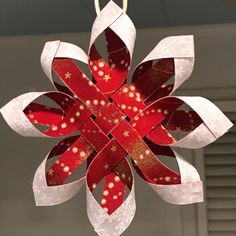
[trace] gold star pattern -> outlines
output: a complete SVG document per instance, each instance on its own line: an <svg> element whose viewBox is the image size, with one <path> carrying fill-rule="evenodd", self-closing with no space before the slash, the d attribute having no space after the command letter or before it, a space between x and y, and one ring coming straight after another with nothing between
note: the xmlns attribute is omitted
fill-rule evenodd
<svg viewBox="0 0 236 236"><path fill-rule="evenodd" d="M53 169L49 169L48 174L49 175L53 176L53 175L54 170Z"/></svg>
<svg viewBox="0 0 236 236"><path fill-rule="evenodd" d="M104 166L105 169L107 170L109 168L109 164L107 162Z"/></svg>
<svg viewBox="0 0 236 236"><path fill-rule="evenodd" d="M111 79L110 75L108 74L106 74L103 79L107 82Z"/></svg>
<svg viewBox="0 0 236 236"><path fill-rule="evenodd" d="M65 74L65 78L68 79L70 79L72 74L70 72L66 72Z"/></svg>
<svg viewBox="0 0 236 236"><path fill-rule="evenodd" d="M128 137L129 135L129 131L125 130L123 134L124 137Z"/></svg>
<svg viewBox="0 0 236 236"><path fill-rule="evenodd" d="M116 152L117 150L117 148L114 144L111 149L112 152Z"/></svg>

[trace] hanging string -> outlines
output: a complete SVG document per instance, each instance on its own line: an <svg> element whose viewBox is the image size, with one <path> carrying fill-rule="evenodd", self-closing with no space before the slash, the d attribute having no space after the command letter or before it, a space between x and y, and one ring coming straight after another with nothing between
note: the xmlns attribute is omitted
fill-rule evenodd
<svg viewBox="0 0 236 236"><path fill-rule="evenodd" d="M94 0L94 1L95 8L97 15L99 14L101 10L100 9L100 5L99 0ZM127 12L128 4L128 0L123 0L123 11L126 12Z"/></svg>

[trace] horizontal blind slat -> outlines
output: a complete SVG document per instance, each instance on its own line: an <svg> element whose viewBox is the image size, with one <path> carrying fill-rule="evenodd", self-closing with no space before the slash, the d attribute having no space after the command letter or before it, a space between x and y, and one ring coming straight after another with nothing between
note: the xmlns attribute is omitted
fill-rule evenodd
<svg viewBox="0 0 236 236"><path fill-rule="evenodd" d="M208 235L209 236L235 236L236 235L236 231L226 232L228 231L218 231L220 232L216 231L210 231Z"/></svg>
<svg viewBox="0 0 236 236"><path fill-rule="evenodd" d="M236 201L235 199L225 198L208 198L208 203L207 208L210 209L236 209Z"/></svg>
<svg viewBox="0 0 236 236"><path fill-rule="evenodd" d="M217 187L207 187L207 191L206 194L208 199L208 197L213 198L235 198L236 200L236 188L234 187L223 187L220 189Z"/></svg>
<svg viewBox="0 0 236 236"><path fill-rule="evenodd" d="M218 155L214 154L216 155L205 155L205 162L206 166L211 165L236 165L236 154L222 154Z"/></svg>
<svg viewBox="0 0 236 236"><path fill-rule="evenodd" d="M236 209L211 209L213 210L208 210L208 219L211 220L235 220L236 222Z"/></svg>
<svg viewBox="0 0 236 236"><path fill-rule="evenodd" d="M208 227L209 236L236 236L236 128L235 126L230 129L230 131L210 145L204 148L205 164L206 190ZM236 112L233 112L225 114L236 124Z"/></svg>
<svg viewBox="0 0 236 236"><path fill-rule="evenodd" d="M215 141L215 144L226 143L235 143L236 137L236 132L233 132L229 131L229 132L224 135L224 136L220 138Z"/></svg>
<svg viewBox="0 0 236 236"><path fill-rule="evenodd" d="M205 170L206 174L206 176L223 176L221 177L228 176L236 176L236 165L224 165L220 166L206 166Z"/></svg>
<svg viewBox="0 0 236 236"><path fill-rule="evenodd" d="M215 143L214 143L210 145L205 148L205 153L208 154L235 154L236 152L236 147L235 143L231 144L227 143L228 144L217 143L219 144Z"/></svg>
<svg viewBox="0 0 236 236"><path fill-rule="evenodd" d="M236 231L236 220L209 220L208 223L208 229L211 231Z"/></svg>
<svg viewBox="0 0 236 236"><path fill-rule="evenodd" d="M234 175L230 176L208 176L206 179L206 186L209 187L236 187L236 176L232 176Z"/></svg>

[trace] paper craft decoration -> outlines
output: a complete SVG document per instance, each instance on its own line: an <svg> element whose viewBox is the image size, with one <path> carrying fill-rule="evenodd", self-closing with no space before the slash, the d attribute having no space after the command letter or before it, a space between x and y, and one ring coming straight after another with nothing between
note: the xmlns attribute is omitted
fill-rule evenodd
<svg viewBox="0 0 236 236"><path fill-rule="evenodd" d="M136 33L133 23L120 7L111 0L98 15L93 25L87 56L80 47L60 41L47 42L42 52L41 61L43 69L56 91L40 92L30 92L17 97L4 106L1 110L1 114L12 129L23 136L34 136L38 137L63 138L49 153L38 168L33 181L33 190L36 203L39 207L60 204L72 198L80 189L82 185L86 184L87 200L87 213L90 221L98 235L105 236L114 236L121 235L131 222L135 214L134 178L129 159L139 175L164 201L175 204L187 204L203 201L202 183L196 169L175 151L171 147L200 148L214 141L225 133L233 125L228 119L216 106L206 99L201 97L189 97L173 96L174 91L190 76L193 69L194 59L194 49L193 36L176 36L163 39L151 52L134 70L131 83L127 83L127 78L130 68ZM107 44L108 59L103 58L99 53L95 45L97 38L104 32ZM87 160L87 170L84 177L76 181L68 183L66 181L70 175ZM159 159L160 155L175 158L179 167L179 173L165 166ZM92 75L91 81L76 63L77 61L88 65ZM57 106L42 105L34 100L43 97L51 99ZM103 189L100 199L96 200L93 192L103 180ZM46 161L56 156L55 163L46 171ZM174 135L176 131L186 135L178 140ZM52 71L59 77L61 84L53 80ZM42 131L35 125L41 125L47 128ZM73 136L68 136L77 131L80 133Z"/></svg>

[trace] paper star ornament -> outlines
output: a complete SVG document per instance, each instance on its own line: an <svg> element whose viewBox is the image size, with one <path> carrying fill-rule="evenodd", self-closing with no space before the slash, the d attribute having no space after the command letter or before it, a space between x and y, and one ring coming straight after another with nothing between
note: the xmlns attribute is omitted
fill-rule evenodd
<svg viewBox="0 0 236 236"><path fill-rule="evenodd" d="M38 168L33 181L33 188L36 204L40 206L56 205L65 202L77 194L83 184L86 184L87 200L87 211L90 221L98 235L105 236L114 236L121 235L131 222L135 214L136 207L134 189L134 181L131 164L144 181L165 201L175 204L187 204L203 201L202 183L196 169L175 151L171 147L200 148L211 143L224 134L233 125L228 119L216 106L206 99L201 97L189 97L173 96L174 91L190 76L193 69L194 59L194 49L193 36L176 36L163 39L134 70L131 83L127 83L127 77L130 69L136 33L131 19L111 0L97 17L93 25L90 40L88 54L77 46L59 41L47 42L42 52L41 61L42 67L49 80L55 87L54 91L26 93L13 99L1 109L2 115L12 129L24 136L63 138L49 153ZM95 45L98 38L104 32L107 45L107 58L102 58ZM87 160L87 170L83 178L69 183L65 181ZM179 172L174 171L163 164L159 159L160 155L175 158L179 167ZM82 70L76 61L88 65L92 75L91 80ZM98 201L93 193L101 181L103 181L103 190ZM53 101L55 105L43 105L34 100L45 97ZM47 161L56 156L54 163L46 170ZM59 77L60 83L53 81L52 70ZM176 131L184 135L179 140L175 136ZM76 131L80 132L73 136Z"/></svg>

